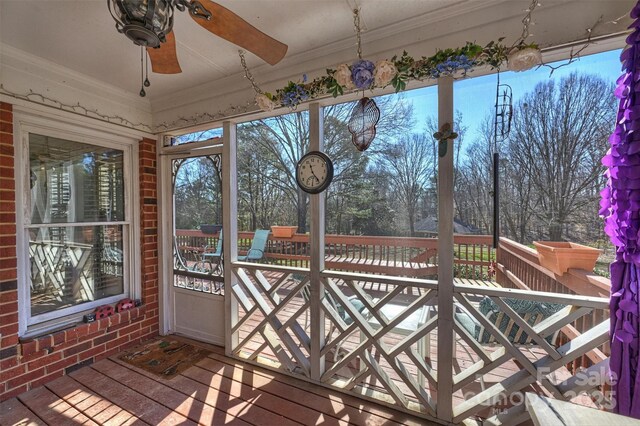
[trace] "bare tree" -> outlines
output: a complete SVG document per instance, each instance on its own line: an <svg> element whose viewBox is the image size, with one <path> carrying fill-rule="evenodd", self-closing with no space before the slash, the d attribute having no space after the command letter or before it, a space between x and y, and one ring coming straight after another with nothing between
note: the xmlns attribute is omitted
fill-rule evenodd
<svg viewBox="0 0 640 426"><path fill-rule="evenodd" d="M296 164L309 147L309 116L307 111L298 111L261 120L253 121L238 127L238 140L250 150L258 150L266 154L261 160L262 165L249 171L239 170L239 173L261 173L265 170L274 170L278 173L269 173L263 177L277 190L281 192L290 204L295 206L298 232L306 232L307 226L308 195L297 186L295 174ZM360 153L352 146L347 128L347 122L354 103L344 103L326 107L324 111L324 134L325 152L332 158L334 165L334 184L338 185L343 181L353 181L362 177L363 163L367 162L367 156ZM375 143L382 146L391 138L408 129L412 119L412 108L400 96L378 98L376 100L383 114L378 126L378 136ZM276 209L283 206L272 205L270 208Z"/></svg>
<svg viewBox="0 0 640 426"><path fill-rule="evenodd" d="M381 165L389 171L395 194L406 211L411 236L415 236L415 224L419 207L419 202L432 178L434 160L431 145L431 138L424 134L414 134L401 139L388 150L387 154L380 159Z"/></svg>
<svg viewBox="0 0 640 426"><path fill-rule="evenodd" d="M512 132L506 150L514 172L527 177L525 182L531 189L530 211L543 223L551 240L561 240L566 226L578 222L584 209L598 209L593 205L598 195L594 189L602 172L600 161L607 148L607 139L612 130L615 116L614 86L595 76L574 73L558 82L552 80L540 83L516 105Z"/></svg>

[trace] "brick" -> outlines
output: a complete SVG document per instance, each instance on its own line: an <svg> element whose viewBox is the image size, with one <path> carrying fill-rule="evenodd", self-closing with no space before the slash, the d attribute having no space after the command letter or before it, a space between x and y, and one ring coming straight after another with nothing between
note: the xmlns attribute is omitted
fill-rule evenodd
<svg viewBox="0 0 640 426"><path fill-rule="evenodd" d="M92 346L92 342L88 341L83 343L82 343L64 350L64 357L66 357L77 354L78 353L84 351L88 349Z"/></svg>
<svg viewBox="0 0 640 426"><path fill-rule="evenodd" d="M23 356L21 357L20 362L25 364L42 357L48 354L48 350L40 350L30 353L29 355Z"/></svg>
<svg viewBox="0 0 640 426"><path fill-rule="evenodd" d="M52 347L53 345L53 340L52 335L44 335L46 336L42 336L37 339L38 346L38 350L47 349Z"/></svg>
<svg viewBox="0 0 640 426"><path fill-rule="evenodd" d="M105 334L102 336L96 337L94 340L94 345L99 345L117 338L118 334L117 332L112 332Z"/></svg>
<svg viewBox="0 0 640 426"><path fill-rule="evenodd" d="M15 356L18 354L17 346L13 346L0 350L0 360Z"/></svg>
<svg viewBox="0 0 640 426"><path fill-rule="evenodd" d="M10 291L15 290L17 290L17 280L13 279L15 280L9 280L2 282L0 282L0 292ZM15 247L15 240L13 244ZM2 241L0 241L0 244L2 244Z"/></svg>
<svg viewBox="0 0 640 426"><path fill-rule="evenodd" d="M17 290L8 290L6 291L1 291L0 294L0 304L11 302L17 302L18 299L18 295ZM16 308L17 310L17 306L16 304Z"/></svg>
<svg viewBox="0 0 640 426"><path fill-rule="evenodd" d="M129 337L127 336L123 336L119 338L106 343L106 346L107 350L114 348L117 348L125 344L129 341Z"/></svg>
<svg viewBox="0 0 640 426"><path fill-rule="evenodd" d="M60 331L62 332L53 333L52 335L53 341L53 345L54 347L61 344L65 341L66 336L64 331Z"/></svg>
<svg viewBox="0 0 640 426"><path fill-rule="evenodd" d="M14 268L10 269L4 270L0 270L0 281L16 280L17 276L17 270Z"/></svg>
<svg viewBox="0 0 640 426"><path fill-rule="evenodd" d="M19 328L17 323L12 323L14 324L9 324L4 326L0 326L0 335L5 336L14 335L12 334L17 334Z"/></svg>
<svg viewBox="0 0 640 426"><path fill-rule="evenodd" d="M71 340L67 340L62 343L53 347L54 351L64 351L64 350L73 346L79 343L77 339L73 339Z"/></svg>
<svg viewBox="0 0 640 426"><path fill-rule="evenodd" d="M30 355L35 352L36 352L37 348L37 341L35 340L32 340L21 343L21 354L22 356L26 356Z"/></svg>
<svg viewBox="0 0 640 426"><path fill-rule="evenodd" d="M51 373L56 371L65 369L66 368L77 363L77 356L72 356L72 357L61 359L63 360L47 365L46 367L46 371L47 373Z"/></svg>
<svg viewBox="0 0 640 426"><path fill-rule="evenodd" d="M18 365L18 358L19 357L15 356L14 357L3 359L5 360L0 361L0 372L14 367Z"/></svg>
<svg viewBox="0 0 640 426"><path fill-rule="evenodd" d="M100 354L95 357L95 362L97 362L103 359L107 358L120 352L120 349L118 348L114 348L107 350Z"/></svg>
<svg viewBox="0 0 640 426"><path fill-rule="evenodd" d="M63 376L64 372L61 370L48 375L42 377L38 379L34 380L30 382L29 387L30 389L34 389L43 385L58 378Z"/></svg>
<svg viewBox="0 0 640 426"><path fill-rule="evenodd" d="M17 354L17 346L19 342L19 339L17 334L13 335L11 335L3 336L1 342L1 347L3 348L7 348L7 349L11 347L16 348L16 356ZM4 359L3 354L4 349L0 351L0 359Z"/></svg>
<svg viewBox="0 0 640 426"><path fill-rule="evenodd" d="M141 324L140 326L141 321L139 321L126 327L120 330L119 331L119 335L122 336L130 334L140 330L141 328Z"/></svg>
<svg viewBox="0 0 640 426"><path fill-rule="evenodd" d="M104 344L102 345L95 346L88 350L80 353L79 352L78 357L81 362L87 359L92 358L106 350L106 346Z"/></svg>
<svg viewBox="0 0 640 426"><path fill-rule="evenodd" d="M74 371L75 371L83 367L90 365L94 362L94 361L93 357L82 362L76 364L65 369L65 374L68 375Z"/></svg>
<svg viewBox="0 0 640 426"><path fill-rule="evenodd" d="M36 360L29 362L27 366L30 371L60 361L62 358L62 352L56 352L45 356L44 356Z"/></svg>
<svg viewBox="0 0 640 426"><path fill-rule="evenodd" d="M45 374L45 368L41 368L33 371L20 376L16 377L12 379L7 382L8 387L11 388L19 386L25 383L29 383L29 382L38 378Z"/></svg>
<svg viewBox="0 0 640 426"><path fill-rule="evenodd" d="M14 155L13 144L13 135L11 134L4 133L0 133L0 143L1 147L0 152L1 153L5 155L12 156Z"/></svg>
<svg viewBox="0 0 640 426"><path fill-rule="evenodd" d="M9 133L13 133L13 124L10 122L1 122L0 120L0 132Z"/></svg>
<svg viewBox="0 0 640 426"><path fill-rule="evenodd" d="M5 400L13 398L27 391L28 389L27 384L24 384L20 386L15 388L6 390L5 392L0 395L0 400Z"/></svg>
<svg viewBox="0 0 640 426"><path fill-rule="evenodd" d="M111 327L120 324L122 317L120 314L117 314L110 317L109 318L109 328L108 326L107 330Z"/></svg>
<svg viewBox="0 0 640 426"><path fill-rule="evenodd" d="M9 380L24 374L26 373L26 366L24 365L19 365L19 366L5 370L3 370L0 374L0 382L5 382Z"/></svg>
<svg viewBox="0 0 640 426"><path fill-rule="evenodd" d="M73 340L77 340L78 336L78 332L77 328L71 328L73 329L66 330L65 333L65 342L71 341Z"/></svg>
<svg viewBox="0 0 640 426"><path fill-rule="evenodd" d="M14 235L0 235L0 246L11 246L15 247L16 243L16 236ZM4 291L1 287L0 291ZM2 234L2 231L0 231L0 234Z"/></svg>

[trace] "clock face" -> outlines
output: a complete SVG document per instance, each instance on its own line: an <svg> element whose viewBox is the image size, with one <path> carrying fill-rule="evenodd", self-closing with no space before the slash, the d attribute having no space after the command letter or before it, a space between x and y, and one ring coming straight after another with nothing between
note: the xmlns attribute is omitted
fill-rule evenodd
<svg viewBox="0 0 640 426"><path fill-rule="evenodd" d="M302 157L298 163L296 175L297 182L301 189L309 193L317 193L321 192L328 187L333 177L333 165L329 157L324 153L317 151L312 151Z"/></svg>

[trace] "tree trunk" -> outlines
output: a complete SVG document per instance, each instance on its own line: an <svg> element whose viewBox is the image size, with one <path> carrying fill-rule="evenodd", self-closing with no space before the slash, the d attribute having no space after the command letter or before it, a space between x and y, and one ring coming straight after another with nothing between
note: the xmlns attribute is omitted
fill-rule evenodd
<svg viewBox="0 0 640 426"><path fill-rule="evenodd" d="M307 208L307 199L308 195L302 189L298 189L297 193L298 197L297 202L297 218L298 232L303 234L307 232L306 224Z"/></svg>
<svg viewBox="0 0 640 426"><path fill-rule="evenodd" d="M558 222L554 221L550 223L549 230L549 235L550 241L562 241L562 224Z"/></svg>

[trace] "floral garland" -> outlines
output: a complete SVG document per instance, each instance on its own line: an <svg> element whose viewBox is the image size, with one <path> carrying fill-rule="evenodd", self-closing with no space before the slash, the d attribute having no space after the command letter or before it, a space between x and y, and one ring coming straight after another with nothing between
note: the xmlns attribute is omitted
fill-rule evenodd
<svg viewBox="0 0 640 426"><path fill-rule="evenodd" d="M254 100L263 111L270 111L279 107L288 107L293 109L302 102L328 95L336 97L350 91L383 88L391 84L397 92L405 90L408 82L412 80L422 81L428 78L436 78L461 72L465 75L476 67L488 65L497 70L506 60L508 69L514 71L524 71L543 63L538 45L521 43L512 48L505 47L500 38L497 42L492 41L483 47L477 44L469 42L461 48L440 50L434 55L416 60L405 51L401 56L394 56L389 60L381 60L376 63L361 59L351 64L341 64L335 69L326 69L326 74L308 82L305 74L301 83L289 81L285 87L276 90L275 94L267 92L258 92Z"/></svg>

